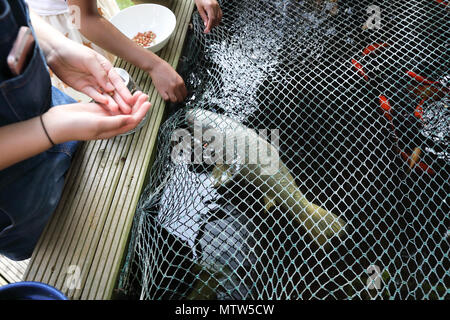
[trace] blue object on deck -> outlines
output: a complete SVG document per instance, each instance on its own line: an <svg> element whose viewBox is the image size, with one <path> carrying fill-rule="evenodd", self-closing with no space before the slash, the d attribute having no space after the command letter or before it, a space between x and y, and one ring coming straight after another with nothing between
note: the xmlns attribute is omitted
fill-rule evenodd
<svg viewBox="0 0 450 320"><path fill-rule="evenodd" d="M68 298L57 289L46 284L38 282L18 282L16 283L9 284L0 287L0 300L68 300Z"/></svg>

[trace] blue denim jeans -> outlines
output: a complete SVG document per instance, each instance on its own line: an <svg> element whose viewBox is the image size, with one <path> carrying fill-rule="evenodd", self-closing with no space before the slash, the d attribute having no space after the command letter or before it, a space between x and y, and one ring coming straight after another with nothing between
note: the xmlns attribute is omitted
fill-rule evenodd
<svg viewBox="0 0 450 320"><path fill-rule="evenodd" d="M79 142L68 142L56 146L40 154L0 171L0 253L14 260L22 260L30 257L37 242L49 219L58 204L63 188L65 175L70 166L72 157ZM12 76L4 62L21 25L30 25L27 7L22 0L0 0L0 62L0 118L0 127L35 117L47 111L49 107L76 102L74 100L52 86L43 55L37 43L34 48L31 59L20 76Z"/></svg>

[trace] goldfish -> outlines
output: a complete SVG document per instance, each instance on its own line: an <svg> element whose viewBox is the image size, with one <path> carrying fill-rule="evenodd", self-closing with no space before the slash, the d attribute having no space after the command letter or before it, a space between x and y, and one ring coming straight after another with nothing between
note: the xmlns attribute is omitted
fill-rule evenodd
<svg viewBox="0 0 450 320"><path fill-rule="evenodd" d="M417 162L419 163L414 163L415 165L411 166L415 168L416 172L420 174L426 172L424 173L428 173L430 175L435 175L435 172L430 166L423 162ZM411 154L401 151L400 154L404 161L411 163Z"/></svg>
<svg viewBox="0 0 450 320"><path fill-rule="evenodd" d="M442 0L434 0L437 2L444 5L444 6L448 6L449 2Z"/></svg>
<svg viewBox="0 0 450 320"><path fill-rule="evenodd" d="M369 80L368 77L365 72L363 67L359 62L354 59L351 60L351 61L354 66L354 67L361 76L367 81Z"/></svg>
<svg viewBox="0 0 450 320"><path fill-rule="evenodd" d="M421 149L419 148L415 148L410 158L409 165L410 169L412 169L415 165L415 164L419 162L421 151Z"/></svg>
<svg viewBox="0 0 450 320"><path fill-rule="evenodd" d="M420 102L416 107L414 112L414 116L420 119L421 120L423 120L423 110L422 106L425 102L426 100L425 98L420 101Z"/></svg>
<svg viewBox="0 0 450 320"><path fill-rule="evenodd" d="M390 113L391 109L391 108L390 104L388 100L384 95L380 95L379 98L380 106L383 111L384 111L384 115L390 122L393 119Z"/></svg>
<svg viewBox="0 0 450 320"><path fill-rule="evenodd" d="M375 43L371 45L370 45L363 50L363 56L368 55L372 53L376 50L380 48L386 47L390 45L386 43Z"/></svg>
<svg viewBox="0 0 450 320"><path fill-rule="evenodd" d="M216 160L211 176L213 187L218 188L229 183L235 175L239 175L259 188L263 194L267 212L274 206L278 204L296 221L301 225L318 245L327 248L329 239L335 236L342 236L345 232L345 221L327 210L307 200L298 187L295 180L279 157L278 150L253 130L226 116L201 109L187 111L186 120L191 130L200 130L213 133L215 144L215 154L227 154L226 164ZM252 159L251 152L256 152L259 156ZM270 162L271 170L266 167Z"/></svg>
<svg viewBox="0 0 450 320"><path fill-rule="evenodd" d="M407 71L407 75L419 82L430 85L436 84L440 84L440 82L436 81L431 81L411 71Z"/></svg>

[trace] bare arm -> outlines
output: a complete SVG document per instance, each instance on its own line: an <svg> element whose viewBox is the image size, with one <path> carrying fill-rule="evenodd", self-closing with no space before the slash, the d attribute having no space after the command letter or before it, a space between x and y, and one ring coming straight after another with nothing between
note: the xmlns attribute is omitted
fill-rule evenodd
<svg viewBox="0 0 450 320"><path fill-rule="evenodd" d="M13 164L38 154L50 148L51 144L44 132L38 117L24 121L0 127L0 148L2 155L0 158L0 170L1 170ZM57 46L59 42L64 41L64 36L59 37L57 32L53 37L49 37L47 25L37 23L35 30L42 48L46 56L50 54L53 49Z"/></svg>
<svg viewBox="0 0 450 320"><path fill-rule="evenodd" d="M88 104L72 104L53 107L42 116L45 127L52 140L56 144L72 140L88 140L109 138L132 129L138 125L150 107L147 101L148 97L139 91L133 96L128 98L130 111L126 114L118 112L113 116L106 106L94 103ZM91 77L93 82L98 79L97 83L98 87L103 76L105 82L112 78L101 71L101 65L98 60L98 56L89 49L70 41L43 21L35 16L32 21L35 28L39 43L49 60L53 60L56 67L61 63L65 68L65 79L75 84L80 83L79 88L86 82L86 78ZM45 151L52 146L38 116L28 120L0 127L0 171L16 163ZM77 69L85 66L85 71L70 72L71 69ZM70 55L70 59L64 59L64 55ZM123 89L116 86L115 91ZM85 62L80 64L79 61Z"/></svg>
<svg viewBox="0 0 450 320"><path fill-rule="evenodd" d="M45 133L44 128L39 117L35 117L28 120L0 127L0 149L1 153L0 162L0 171L16 163L38 154L48 149L52 146L51 139L53 143L57 144L72 140L80 140L80 141L110 138L119 134L124 133L136 127L144 117L150 107L150 103L147 101L148 96L140 92L134 94L135 102L132 108L133 110L131 114L124 114L112 115L102 106L94 103L86 104L79 103L56 106L52 108L42 115L43 122L49 136Z"/></svg>
<svg viewBox="0 0 450 320"><path fill-rule="evenodd" d="M0 148L2 155L0 158L0 170L1 170L15 163L31 157L44 151L51 147L51 144L42 128L39 118L36 118L1 127L0 128Z"/></svg>
<svg viewBox="0 0 450 320"><path fill-rule="evenodd" d="M75 5L79 7L81 15L80 24L80 32L88 39L104 49L128 61L149 73L157 90L165 100L170 100L173 102L181 101L186 97L187 93L184 82L178 74L168 63L152 52L141 47L123 34L112 24L98 13L97 5L97 1L87 0L68 0L69 5Z"/></svg>
<svg viewBox="0 0 450 320"><path fill-rule="evenodd" d="M85 37L102 48L128 61L142 69L148 71L152 70L156 63L160 63L161 58L160 58L155 54L139 46L133 41L128 38L123 34L113 25L99 14L97 8L97 1L87 0L68 0L69 5L75 5L79 7L81 12L80 31Z"/></svg>

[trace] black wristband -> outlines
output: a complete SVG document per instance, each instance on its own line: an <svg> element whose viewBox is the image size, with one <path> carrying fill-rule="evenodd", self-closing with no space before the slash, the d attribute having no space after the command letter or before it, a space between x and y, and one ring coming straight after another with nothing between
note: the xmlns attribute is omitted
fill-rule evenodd
<svg viewBox="0 0 450 320"><path fill-rule="evenodd" d="M49 141L51 142L52 146L55 146L55 144L51 138L50 137L47 131L43 121L42 115L39 116L39 117L44 131Z"/></svg>

